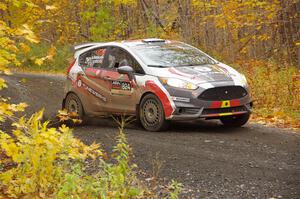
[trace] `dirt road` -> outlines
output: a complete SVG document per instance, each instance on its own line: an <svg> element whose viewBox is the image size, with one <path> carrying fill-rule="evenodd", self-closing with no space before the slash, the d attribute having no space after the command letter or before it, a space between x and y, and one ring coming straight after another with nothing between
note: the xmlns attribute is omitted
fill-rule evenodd
<svg viewBox="0 0 300 199"><path fill-rule="evenodd" d="M300 198L300 134L276 128L265 127L257 124L249 124L239 129L226 129L217 122L196 121L198 122L174 123L169 131L156 133L147 132L137 126L131 126L125 130L139 168L150 174L156 170L154 165L162 162L163 164L159 174L162 178L178 180L186 186L186 196L198 198ZM10 96L14 102L27 102L30 106L27 110L27 115L42 108L46 107L46 117L52 117L60 107L63 95L63 76L17 74L13 76L4 76L8 83L10 89L1 91L1 96ZM99 119L86 126L75 128L75 135L86 143L100 142L105 149L111 149L117 132L114 122L109 119Z"/></svg>

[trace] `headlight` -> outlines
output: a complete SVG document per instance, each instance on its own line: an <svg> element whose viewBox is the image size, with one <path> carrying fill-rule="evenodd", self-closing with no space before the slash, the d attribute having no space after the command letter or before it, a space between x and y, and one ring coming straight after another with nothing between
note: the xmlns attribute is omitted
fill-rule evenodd
<svg viewBox="0 0 300 199"><path fill-rule="evenodd" d="M181 88L190 90L194 90L198 88L198 86L194 84L180 79L174 78L160 78L161 82L165 85L171 86L172 87Z"/></svg>
<svg viewBox="0 0 300 199"><path fill-rule="evenodd" d="M242 83L246 86L248 86L247 80L245 76L246 75L240 74Z"/></svg>

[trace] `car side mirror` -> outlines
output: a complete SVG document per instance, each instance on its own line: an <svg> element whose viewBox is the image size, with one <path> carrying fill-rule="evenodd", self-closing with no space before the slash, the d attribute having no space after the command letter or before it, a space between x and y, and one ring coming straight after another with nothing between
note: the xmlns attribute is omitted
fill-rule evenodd
<svg viewBox="0 0 300 199"><path fill-rule="evenodd" d="M135 80L134 75L134 71L132 67L128 66L121 66L117 68L117 71L121 74L127 74L130 80Z"/></svg>

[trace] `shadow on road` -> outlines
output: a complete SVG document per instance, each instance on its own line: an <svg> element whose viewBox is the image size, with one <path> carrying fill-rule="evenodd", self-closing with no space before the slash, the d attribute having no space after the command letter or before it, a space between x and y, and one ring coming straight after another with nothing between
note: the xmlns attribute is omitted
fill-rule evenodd
<svg viewBox="0 0 300 199"><path fill-rule="evenodd" d="M165 131L161 132L148 132L142 128L142 126L136 121L135 121L130 124L126 126L126 129L142 131L144 132L157 134L180 133L187 133L191 134L196 133L218 133L225 134L229 133L231 134L238 133L240 134L244 132L246 133L249 129L248 129L247 125L243 127L238 128L234 128L226 127L222 125L216 120L211 120L209 121L205 120L198 120L194 121L172 121L169 128ZM87 123L86 125L91 127L116 128L117 128L117 125L115 121L111 118L90 118Z"/></svg>

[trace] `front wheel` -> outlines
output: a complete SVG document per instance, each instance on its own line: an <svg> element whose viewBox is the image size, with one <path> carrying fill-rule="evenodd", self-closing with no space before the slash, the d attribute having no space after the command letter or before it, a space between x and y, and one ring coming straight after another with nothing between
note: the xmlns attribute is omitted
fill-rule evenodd
<svg viewBox="0 0 300 199"><path fill-rule="evenodd" d="M246 113L246 114L230 116L226 116L221 118L220 119L224 126L233 127L240 127L246 124L248 121L250 117L250 113Z"/></svg>
<svg viewBox="0 0 300 199"><path fill-rule="evenodd" d="M169 123L170 122L165 120L165 115L164 110L162 104L159 99L155 95L151 94L147 94L141 101L139 109L139 115L140 121L142 125L146 130L155 132L157 131L161 131L167 129Z"/></svg>

